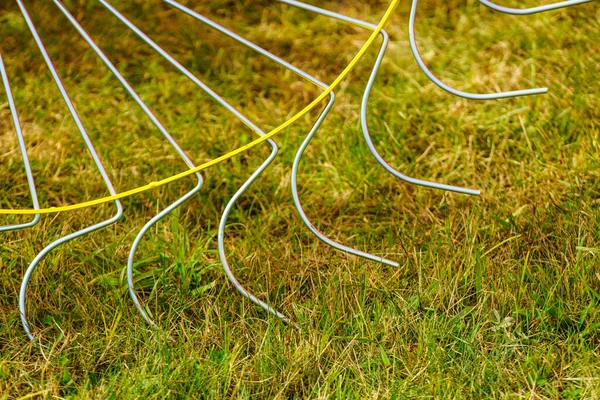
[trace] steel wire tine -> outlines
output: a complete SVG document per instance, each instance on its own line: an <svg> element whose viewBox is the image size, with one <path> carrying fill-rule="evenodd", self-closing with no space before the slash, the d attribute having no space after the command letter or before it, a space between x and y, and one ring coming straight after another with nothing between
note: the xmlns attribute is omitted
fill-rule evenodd
<svg viewBox="0 0 600 400"><path fill-rule="evenodd" d="M261 308L285 322L290 324L290 319L286 316L273 308L263 301L259 299L244 288L232 273L226 259L224 247L224 231L227 218L236 201L244 192L260 175L271 163L277 155L278 151L278 147L272 139L266 140L271 146L271 152L269 156L250 177L237 191L226 206L220 222L218 237L219 245L219 255L228 279L239 292ZM109 3L104 0L98 0L104 6L116 17L145 42L149 45L184 75L204 91L218 103L225 108L258 134L264 136L264 132L244 115L227 102L168 53L155 42L132 23L128 19Z"/></svg>
<svg viewBox="0 0 600 400"><path fill-rule="evenodd" d="M30 16L21 0L16 0L21 10L21 12L38 47L69 110L91 156L103 180L111 195L116 195L116 192L105 169L81 120L70 97L59 76ZM111 218L60 238L45 247L35 258L26 270L19 293L19 306L22 324L25 331L30 340L34 341L34 337L30 330L26 315L26 295L28 283L36 267L43 258L52 250L62 244L110 225L118 221L123 216L123 207L119 200L114 201L117 211L115 215Z"/></svg>
<svg viewBox="0 0 600 400"><path fill-rule="evenodd" d="M0 71L12 118L25 170L31 197L34 209L40 209L34 178L32 172L31 167L17 110L13 95L11 89L8 76L2 56L0 51ZM0 232L30 228L36 225L40 220L40 214L35 214L33 219L29 222L25 223L5 225L0 227Z"/></svg>
<svg viewBox="0 0 600 400"><path fill-rule="evenodd" d="M473 100L489 100L506 98L533 95L547 93L548 89L547 87L528 89L524 90L510 91L486 94L478 94L470 93L456 89L444 83L431 72L425 64L419 52L415 37L415 22L418 0L413 0L409 20L409 38L411 50L418 65L431 81L441 88L454 95Z"/></svg>
<svg viewBox="0 0 600 400"><path fill-rule="evenodd" d="M387 163L379 153L374 144L368 128L367 117L367 110L370 95L381 64L385 55L385 52L389 43L389 36L386 30L382 29L380 34L382 37L382 44L363 95L360 114L361 126L364 138L371 153L379 164L391 174L396 177L408 183L435 189L445 190L458 193L472 195L480 195L479 190L465 188L417 179L406 175L395 169ZM365 28L373 30L376 26L365 21L360 20L313 6L294 0L279 0L280 2L322 15Z"/></svg>
<svg viewBox="0 0 600 400"><path fill-rule="evenodd" d="M315 228L306 215L301 204L297 188L297 178L300 161L305 149L313 137L332 108L335 101L335 96L332 91L328 104L307 135L297 152L293 163L291 188L293 198L297 211L303 222L316 237L325 243L341 251L394 267L399 266L396 262L351 248L340 244L330 239ZM291 71L314 84L323 89L327 88L327 85L304 71L296 67L261 47L211 20L173 0L163 0L165 2L225 35L248 47L281 66Z"/></svg>
<svg viewBox="0 0 600 400"><path fill-rule="evenodd" d="M104 53L93 40L85 30L62 3L58 0L53 0L56 5L117 79L128 93L132 96L139 106L179 155L190 169L195 168L195 165L152 111ZM153 328L158 329L158 327L143 308L135 291L133 276L133 265L136 251L143 237L149 229L196 194L201 188L203 184L202 176L198 173L196 173L197 182L196 186L160 212L144 225L136 237L133 243L128 257L127 266L127 277L129 294L135 306L143 317Z"/></svg>
<svg viewBox="0 0 600 400"><path fill-rule="evenodd" d="M514 8L502 6L488 0L478 0L483 4L488 7L496 11L508 14L517 15L530 15L558 9L563 8L569 7L586 3L593 1L594 0L575 0L561 1L556 3L550 4L527 8Z"/></svg>

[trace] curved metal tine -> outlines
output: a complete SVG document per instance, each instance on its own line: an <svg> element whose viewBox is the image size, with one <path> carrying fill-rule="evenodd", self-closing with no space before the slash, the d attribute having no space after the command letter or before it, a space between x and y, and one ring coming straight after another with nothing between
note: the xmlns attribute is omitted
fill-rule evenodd
<svg viewBox="0 0 600 400"><path fill-rule="evenodd" d="M370 95L381 64L383 60L389 41L389 35L383 28L381 31L382 40L382 44L380 49L365 90L361 104L361 126L364 138L370 151L379 164L391 174L396 177L408 183L435 189L444 190L470 195L480 195L479 190L465 188L417 179L406 175L393 168L382 157L377 150L373 142L368 128L367 119L367 108ZM309 11L345 22L368 29L374 30L376 26L367 22L346 16L293 0L279 0L280 2Z"/></svg>
<svg viewBox="0 0 600 400"><path fill-rule="evenodd" d="M270 155L241 187L234 195L226 206L220 223L219 234L219 252L220 258L227 276L236 289L243 295L269 313L279 318L289 324L290 319L250 293L239 283L233 274L227 262L223 246L225 225L229 213L236 201L270 164L276 156L278 152L278 148L276 144L271 138L266 141L271 145L272 150ZM262 137L265 133L240 112L228 103L203 82L199 79L132 23L122 14L110 4L104 0L99 0L108 10L138 36L168 61L184 75L216 101Z"/></svg>
<svg viewBox="0 0 600 400"><path fill-rule="evenodd" d="M195 168L195 165L152 111L128 82L68 10L59 0L54 0L54 2L64 15L112 73L119 81L124 88L134 99L143 111L184 161L189 168ZM200 190L203 184L202 176L198 173L196 173L197 182L196 186L173 203L160 212L153 218L145 224L136 237L133 243L128 257L127 266L127 277L129 294L135 306L143 317L153 328L158 329L157 325L152 320L142 306L135 291L133 279L133 264L138 246L147 231L171 212L188 200Z"/></svg>
<svg viewBox="0 0 600 400"><path fill-rule="evenodd" d="M40 209L37 195L37 191L34 180L21 127L13 95L11 89L7 73L1 52L0 53L0 75L1 75L9 106L22 157L26 174L31 197L34 209ZM29 222L25 223L0 226L0 232L23 229L35 226L40 220L40 214L35 214L33 219Z"/></svg>
<svg viewBox="0 0 600 400"><path fill-rule="evenodd" d="M67 91L62 82L32 21L24 5L21 0L16 0L21 10L22 14L37 45L68 108L91 156L103 180L111 195L116 195L116 192L104 167L70 98ZM45 247L35 258L26 270L20 290L19 299L19 306L22 324L25 331L30 340L34 341L34 337L30 330L26 315L26 295L28 283L32 274L39 263L50 251L64 243L110 225L118 221L123 216L123 208L121 202L117 200L114 202L117 209L116 214L111 218L60 238Z"/></svg>
<svg viewBox="0 0 600 400"><path fill-rule="evenodd" d="M483 4L488 7L496 11L508 14L517 15L530 15L534 14L558 9L582 4L594 1L592 0L575 0L561 1L553 4L549 4L535 7L521 9L502 6L492 2L488 0L478 0Z"/></svg>
<svg viewBox="0 0 600 400"><path fill-rule="evenodd" d="M297 178L299 166L304 151L313 137L332 108L335 101L335 96L332 91L330 95L330 100L318 119L313 126L297 152L293 164L291 188L294 202L297 210L303 222L316 237L325 243L341 251L368 259L372 261L379 262L390 266L397 267L399 263L342 245L330 239L316 229L307 217L302 207L297 188ZM167 3L181 11L227 36L235 40L307 80L319 87L326 89L327 85L304 71L294 66L277 56L259 46L209 19L184 6L173 0L163 0Z"/></svg>
<svg viewBox="0 0 600 400"><path fill-rule="evenodd" d="M502 92L486 94L476 94L470 93L453 88L444 83L435 76L428 68L422 59L417 46L415 36L415 22L418 0L413 0L409 20L409 39L412 52L418 65L431 81L441 88L454 95L473 100L488 100L533 95L546 93L549 89L545 87L522 90Z"/></svg>

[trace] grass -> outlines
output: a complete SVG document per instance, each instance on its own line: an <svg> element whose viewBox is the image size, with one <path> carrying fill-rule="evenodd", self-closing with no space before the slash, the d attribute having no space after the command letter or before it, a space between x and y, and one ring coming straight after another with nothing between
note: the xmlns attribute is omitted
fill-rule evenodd
<svg viewBox="0 0 600 400"><path fill-rule="evenodd" d="M375 163L363 143L358 120L360 100L375 54L374 49L342 86L335 109L307 151L300 173L300 191L306 211L320 229L338 241L400 261L396 270L342 254L318 242L299 221L288 192L294 151L318 114L314 113L275 138L282 150L272 167L241 199L227 229L226 247L233 269L249 290L290 316L302 327L300 332L270 317L236 293L222 272L216 250L217 223L227 200L269 153L266 144L204 172L206 183L201 193L150 232L140 248L135 277L142 299L161 327L156 333L139 317L128 296L123 270L132 240L147 220L194 185L192 178L124 201L125 215L119 224L68 243L49 254L34 275L28 294L28 313L41 346L31 346L21 328L17 306L20 282L27 265L44 246L63 235L112 216L112 205L46 217L32 230L3 233L0 262L0 398L465 398L592 399L600 397L600 182L600 94L596 83L600 64L600 11L597 2L543 15L517 18L492 12L472 1L426 0L420 4L417 26L419 46L430 68L450 85L478 93L548 85L549 95L488 102L466 101L439 90L419 71L409 51L406 27L410 3L403 2L389 27L392 42L371 98L369 124L380 153L394 166L415 177L483 189L479 199L410 186L393 178ZM26 2L119 192L182 171L186 167L134 103L49 2ZM18 105L42 206L69 204L108 194L14 4L1 4L0 43ZM114 2L116 6L199 76L265 130L274 127L308 103L318 92L287 72L156 1ZM196 163L204 162L252 140L254 136L128 32L96 2L70 1L67 5L157 114ZM264 2L186 2L323 80L330 83L368 36L368 32L287 7ZM30 207L26 181L5 98L0 98L1 207ZM376 22L387 2L324 2L323 7Z"/></svg>

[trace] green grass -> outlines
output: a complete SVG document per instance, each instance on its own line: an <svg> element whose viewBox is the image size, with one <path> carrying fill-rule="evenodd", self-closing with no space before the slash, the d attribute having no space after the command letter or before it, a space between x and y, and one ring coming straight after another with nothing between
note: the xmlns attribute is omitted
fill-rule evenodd
<svg viewBox="0 0 600 400"><path fill-rule="evenodd" d="M137 288L162 330L153 332L137 313L128 297L124 273L128 251L137 232L155 213L195 185L191 178L124 201L125 218L114 226L69 243L50 253L35 273L28 294L29 318L42 346L31 346L22 330L17 306L20 282L27 265L44 246L63 235L113 215L112 205L44 217L37 228L3 234L0 249L0 398L461 398L600 399L600 94L598 90L600 11L597 2L543 15L517 18L489 11L474 1L426 0L420 6L417 25L419 46L430 68L450 85L478 93L548 85L549 95L488 102L467 101L449 95L430 83L417 67L407 45L408 0L403 2L389 26L392 42L371 99L369 125L381 153L392 165L415 177L483 189L480 199L410 186L393 178L375 163L363 143L358 120L360 100L376 51L372 50L338 92L338 105L310 146L301 168L300 189L306 211L320 229L343 243L400 261L397 270L338 253L317 241L299 221L288 190L294 152L316 117L316 111L275 138L282 152L267 174L247 192L230 218L226 244L232 267L249 290L290 316L302 327L300 332L270 317L237 293L222 272L216 250L217 223L227 200L269 153L266 144L204 172L206 183L199 195L152 230L140 248L136 266ZM131 99L48 2L26 2L119 192L183 171L185 166ZM8 66L43 207L68 204L108 195L14 3L0 5L0 49ZM267 131L307 105L318 92L282 69L158 2L113 2L200 77ZM72 0L68 6L198 164L253 140L253 133L221 109L126 30L96 3ZM276 4L217 0L187 4L330 83L368 37L368 32ZM5 98L0 96L1 207L30 207L28 190ZM324 7L376 22L388 2L324 2ZM2 222L24 220L7 216Z"/></svg>

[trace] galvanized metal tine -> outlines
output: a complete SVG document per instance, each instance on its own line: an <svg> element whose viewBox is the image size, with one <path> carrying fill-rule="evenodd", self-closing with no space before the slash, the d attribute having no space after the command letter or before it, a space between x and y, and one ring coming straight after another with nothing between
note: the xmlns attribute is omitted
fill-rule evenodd
<svg viewBox="0 0 600 400"><path fill-rule="evenodd" d="M242 186L237 191L230 200L226 206L221 219L219 229L219 254L226 274L228 278L237 290L243 295L269 313L279 318L285 322L290 322L289 318L276 310L263 301L259 299L244 288L238 281L233 274L227 262L224 247L224 231L226 224L227 218L236 201L245 191L260 175L271 163L278 153L278 147L272 139L266 140L271 146L271 152L269 156ZM145 42L149 45L184 75L204 91L218 103L224 107L249 127L260 135L265 136L264 132L244 115L227 102L168 53L155 42L132 23L122 14L115 8L105 0L99 0L109 11Z"/></svg>
<svg viewBox="0 0 600 400"><path fill-rule="evenodd" d="M299 165L304 151L313 137L332 108L335 101L335 96L332 91L328 104L319 117L304 140L297 152L293 164L291 189L296 208L303 222L316 237L325 243L339 250L377 262L380 262L390 266L397 267L398 263L390 260L357 250L340 244L330 239L316 229L307 217L302 207L297 188L297 180ZM281 66L291 71L314 84L324 89L327 85L304 71L296 67L261 47L202 15L184 6L173 0L163 0L167 3L199 21L266 57Z"/></svg>
<svg viewBox="0 0 600 400"><path fill-rule="evenodd" d="M24 5L22 0L16 0L23 16L46 63L69 111L102 178L111 195L115 195L116 192L98 154L84 126L66 89L63 84L57 71ZM26 302L27 286L32 274L39 263L50 251L62 244L74 239L108 226L118 221L123 216L123 208L121 202L117 200L114 203L117 209L116 214L111 218L60 238L45 247L35 258L29 266L26 271L21 285L19 297L19 306L22 324L25 331L30 340L34 341L34 337L30 330L26 315Z"/></svg>
<svg viewBox="0 0 600 400"><path fill-rule="evenodd" d="M548 89L547 87L522 90L502 92L486 94L476 94L463 91L454 88L444 83L431 72L425 64L419 52L415 37L415 22L418 0L413 0L409 20L409 38L411 50L418 65L431 81L441 88L454 95L473 100L489 100L506 98L533 95L546 93Z"/></svg>
<svg viewBox="0 0 600 400"><path fill-rule="evenodd" d="M550 4L527 8L514 8L502 6L488 0L478 0L483 4L488 7L496 11L508 14L517 15L530 15L558 9L582 4L594 1L592 0L573 0L561 1L556 3Z"/></svg>
<svg viewBox="0 0 600 400"><path fill-rule="evenodd" d="M243 287L233 273L228 263L225 251L224 242L224 235L228 217L236 202L249 187L271 163L277 155L277 147L273 147L270 155L241 187L236 192L227 204L224 210L219 224L218 235L218 249L221 262L225 272L228 278L234 286L240 293L265 310L285 322L293 325L294 327L299 328L297 324L291 321L289 317L278 311L256 297Z"/></svg>
<svg viewBox="0 0 600 400"><path fill-rule="evenodd" d="M368 128L367 117L367 111L369 98L381 64L383 60L389 41L389 36L386 30L382 29L380 34L382 37L382 44L377 57L362 98L360 118L361 120L361 126L364 138L371 153L380 165L394 176L408 183L435 189L444 190L470 195L480 195L480 190L471 189L438 183L414 178L406 175L395 169L386 162L377 150L373 142ZM314 6L310 5L294 0L277 0L283 3L335 19L361 27L374 30L376 26L365 21L360 20Z"/></svg>
<svg viewBox="0 0 600 400"><path fill-rule="evenodd" d="M102 61L119 81L122 86L133 98L143 111L184 161L189 168L194 168L195 165L165 127L130 84L123 76L64 5L58 0L53 1L69 21ZM146 321L157 330L158 327L143 308L135 291L133 276L133 264L138 246L147 231L171 212L188 200L200 190L203 184L202 176L198 173L196 173L197 182L196 186L160 212L153 218L145 224L136 237L133 243L128 257L127 266L127 277L129 294L135 306Z"/></svg>
<svg viewBox="0 0 600 400"><path fill-rule="evenodd" d="M11 89L8 76L2 56L0 51L0 75L1 75L10 110L13 123L17 137L29 187L31 197L34 209L40 209L34 178L32 172L30 163L18 114L13 95ZM36 225L40 220L40 214L35 214L33 219L29 222L25 223L5 225L0 227L0 232L30 228Z"/></svg>

